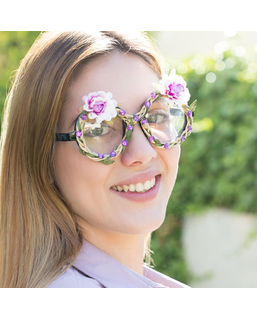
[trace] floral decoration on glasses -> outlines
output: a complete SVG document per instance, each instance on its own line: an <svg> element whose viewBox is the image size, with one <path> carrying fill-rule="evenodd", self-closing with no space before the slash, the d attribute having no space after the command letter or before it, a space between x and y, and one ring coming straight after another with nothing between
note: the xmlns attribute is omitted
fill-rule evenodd
<svg viewBox="0 0 257 320"><path fill-rule="evenodd" d="M95 161L107 164L113 163L115 158L124 151L132 137L134 126L138 121L146 137L153 146L160 148L168 149L185 141L186 137L191 134L194 113L196 106L196 99L189 107L187 103L191 97L185 81L182 77L177 75L173 69L169 75L164 75L162 79L157 83L152 83L156 90L150 94L150 97L146 100L138 113L131 115L127 114L126 111L120 108L116 100L113 99L112 93L103 91L93 92L86 95L82 98L84 103L83 108L76 121L74 131L69 133L56 133L56 141L76 141L78 145L80 153ZM163 136L167 135L167 128L175 134L175 138L163 139ZM176 125L181 126L180 130L175 130ZM164 105L169 112L164 112ZM101 152L101 150L106 150L107 147L108 152ZM119 135L114 132L119 132Z"/></svg>

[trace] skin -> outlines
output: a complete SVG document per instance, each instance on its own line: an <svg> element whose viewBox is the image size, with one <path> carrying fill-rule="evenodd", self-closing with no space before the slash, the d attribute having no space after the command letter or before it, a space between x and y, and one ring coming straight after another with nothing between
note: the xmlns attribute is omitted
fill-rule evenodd
<svg viewBox="0 0 257 320"><path fill-rule="evenodd" d="M57 178L57 182L62 192L71 204L73 210L77 215L77 220L83 231L84 238L117 260L138 273L143 274L143 266L144 244L146 234L157 229L164 221L167 203L176 179L180 154L180 147L176 146L167 150L154 147L150 144L138 124L136 124L131 141L123 153L115 159L115 163L111 165L105 165L91 160L80 153L76 142L56 142L56 149L54 162ZM71 85L68 92L68 98L60 117L58 124L58 132L70 132L75 129L70 124L79 113L79 109L83 106L82 97L91 92L100 91L111 92L118 103L122 103L121 108L126 110L130 114L138 112L144 102L155 89L151 83L160 81L158 75L139 57L130 53L123 54L117 50L107 55L95 58L82 68L81 72ZM160 186L156 198L150 201L140 203L120 197L114 192L109 189L113 186L119 185L119 182L146 172L157 169L161 176Z"/></svg>

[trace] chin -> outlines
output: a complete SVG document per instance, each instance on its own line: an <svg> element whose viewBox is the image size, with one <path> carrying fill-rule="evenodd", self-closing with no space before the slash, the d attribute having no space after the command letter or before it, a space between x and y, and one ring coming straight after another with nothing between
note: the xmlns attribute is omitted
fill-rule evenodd
<svg viewBox="0 0 257 320"><path fill-rule="evenodd" d="M162 209L161 211L160 209L156 211L150 210L149 210L145 212L141 212L137 219L126 219L126 221L122 227L122 233L131 234L143 234L155 231L157 229L163 224L165 218L166 210Z"/></svg>

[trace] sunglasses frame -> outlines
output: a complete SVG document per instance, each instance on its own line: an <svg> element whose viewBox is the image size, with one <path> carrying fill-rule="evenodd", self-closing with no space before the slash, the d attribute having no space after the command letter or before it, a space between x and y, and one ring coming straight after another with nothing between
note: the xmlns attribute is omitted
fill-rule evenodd
<svg viewBox="0 0 257 320"><path fill-rule="evenodd" d="M180 144L191 134L193 121L194 111L196 107L196 100L189 106L182 106L186 120L185 125L178 138L174 141L163 143L152 134L151 129L147 120L146 116L151 108L153 102L163 97L170 99L170 97L159 92L153 92L138 113L131 115L127 114L126 111L117 106L116 105L117 116L122 119L126 126L124 135L120 144L116 146L112 152L108 154L99 154L89 149L86 145L82 132L83 128L88 112L84 110L79 115L75 124L74 131L69 133L56 133L55 141L76 141L78 145L80 153L95 161L108 165L114 163L113 159L119 156L125 149L132 137L134 125L138 122L149 142L155 147L167 149Z"/></svg>

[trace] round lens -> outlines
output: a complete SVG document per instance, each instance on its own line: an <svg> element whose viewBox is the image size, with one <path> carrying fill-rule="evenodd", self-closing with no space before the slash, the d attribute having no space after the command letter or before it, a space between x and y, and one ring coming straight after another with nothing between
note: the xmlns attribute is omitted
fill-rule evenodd
<svg viewBox="0 0 257 320"><path fill-rule="evenodd" d="M165 97L160 97L153 102L147 115L146 115L148 122L150 128L153 136L154 136L162 142L171 142L176 140L180 136L184 129L186 124L186 117L183 108L177 106L169 99Z"/></svg>
<svg viewBox="0 0 257 320"><path fill-rule="evenodd" d="M82 127L77 129L81 129L82 134L80 140L83 141L85 146L91 151L101 154L110 154L114 150L116 146L120 144L124 135L125 129L124 124L122 119L118 117L113 118L109 121L103 121L100 123L96 123L94 118L93 120L89 119L84 120L80 117L77 127L80 126Z"/></svg>

